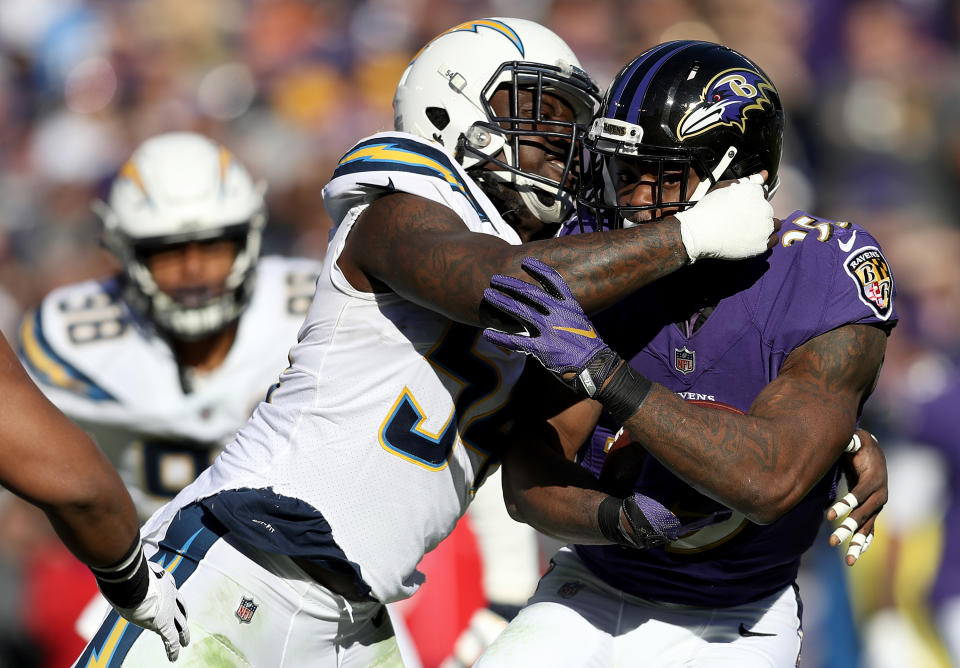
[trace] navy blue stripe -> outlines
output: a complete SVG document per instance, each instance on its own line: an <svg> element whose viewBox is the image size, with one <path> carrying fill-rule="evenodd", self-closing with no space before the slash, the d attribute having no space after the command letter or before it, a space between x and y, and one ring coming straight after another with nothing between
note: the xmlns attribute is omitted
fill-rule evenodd
<svg viewBox="0 0 960 668"><path fill-rule="evenodd" d="M100 652L114 628L121 618L115 610L111 610L96 634L86 647L83 652L74 664L75 668L87 668L88 663L101 661ZM123 660L136 640L145 629L128 622L121 636L119 641L109 657L107 663L103 665L107 668L112 668L121 665ZM158 638L158 649L162 646Z"/></svg>
<svg viewBox="0 0 960 668"><path fill-rule="evenodd" d="M362 597L370 593L370 587L362 578L360 566L349 559L334 539L332 529L321 512L303 500L278 494L271 488L256 489L242 488L224 491L199 501L230 533L230 537L267 552L285 555L310 562L325 570L350 577L355 591Z"/></svg>
<svg viewBox="0 0 960 668"><path fill-rule="evenodd" d="M223 528L201 505L193 504L181 510L172 521L159 545L160 550L150 559L169 568L169 564L176 562L171 572L179 588L195 572L200 561L224 532ZM86 668L88 662L103 648L120 617L116 611L111 611L92 640L87 646L76 663L77 668ZM109 668L121 666L134 643L143 632L142 628L131 623L127 625L105 666ZM155 640L157 652L162 651L162 645L159 638Z"/></svg>
<svg viewBox="0 0 960 668"><path fill-rule="evenodd" d="M172 572L179 587L196 569L200 561L219 538L226 532L225 528L198 503L194 503L180 510L169 526L165 535L159 544L160 549L150 560L168 567L172 561L179 559Z"/></svg>
<svg viewBox="0 0 960 668"><path fill-rule="evenodd" d="M370 146L385 146L421 155L442 165L456 179L459 189L450 184L452 189L463 194L482 220L488 221L489 217L471 191L469 185L462 177L451 157L445 152L423 143L409 138L388 135L381 138L360 142L341 157L340 162L351 154ZM398 162L369 160L360 158L345 164L339 164L334 173L333 178L344 175L375 171L403 171L444 179L438 172L428 167Z"/></svg>
<svg viewBox="0 0 960 668"><path fill-rule="evenodd" d="M384 145L392 145L403 150L423 155L441 164L455 174L458 173L452 158L444 151L419 141L407 137L390 135L386 135L379 138L371 139L358 143L341 157L341 161L349 155L369 146Z"/></svg>
<svg viewBox="0 0 960 668"><path fill-rule="evenodd" d="M33 332L35 341L45 355L58 365L75 381L76 385L65 389L70 389L94 401L116 401L115 397L107 391L102 388L90 378L56 353L45 337L40 307L35 311ZM60 387L61 385L50 378L48 374L36 367L25 352L23 343L21 339L19 352L21 358L28 367L30 371L50 385Z"/></svg>
<svg viewBox="0 0 960 668"><path fill-rule="evenodd" d="M644 59L644 62L648 62L654 57L666 51L653 65L649 67L638 81L635 73L629 84L625 88L621 100L630 99L630 103L619 107L615 116L618 120L628 121L627 115L632 110L641 108L650 83L653 78L659 70L673 55L698 43L695 42L682 42L678 47L675 42L666 45L655 53Z"/></svg>

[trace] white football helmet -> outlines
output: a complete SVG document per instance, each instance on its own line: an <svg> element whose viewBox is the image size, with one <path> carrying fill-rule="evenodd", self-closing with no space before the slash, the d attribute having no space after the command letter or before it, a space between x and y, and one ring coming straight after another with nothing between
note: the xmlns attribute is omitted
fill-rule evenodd
<svg viewBox="0 0 960 668"><path fill-rule="evenodd" d="M105 227L105 243L124 266L126 283L124 297L133 308L167 334L182 339L197 339L220 330L239 317L252 294L263 229L266 222L265 185L253 182L248 172L227 149L201 135L192 133L168 133L153 137L139 146L114 179L107 203L96 201L93 208L103 220ZM189 306L159 290L144 260L151 251L186 242L222 238L235 238L238 246L236 257L221 293L212 295L202 304Z"/></svg>
<svg viewBox="0 0 960 668"><path fill-rule="evenodd" d="M526 206L543 222L556 223L565 219L573 209L575 188L563 185L579 159L579 136L599 107L599 88L581 68L578 60L566 43L550 30L532 21L510 18L492 18L466 22L448 30L429 42L414 58L402 76L394 98L395 129L436 141L467 169L491 161L498 167L485 173L516 189ZM571 139L563 177L559 182L519 168L518 157L520 137L534 135ZM520 117L513 102L511 116L496 116L490 102L495 90L504 85L511 87L511 99L515 101L518 88L533 90L535 96L533 117ZM544 91L558 95L573 107L575 123L540 122L540 96Z"/></svg>

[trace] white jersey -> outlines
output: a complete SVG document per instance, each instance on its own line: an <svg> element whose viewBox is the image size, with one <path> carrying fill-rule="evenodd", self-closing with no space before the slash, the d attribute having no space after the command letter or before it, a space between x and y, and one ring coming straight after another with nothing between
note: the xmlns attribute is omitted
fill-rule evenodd
<svg viewBox="0 0 960 668"><path fill-rule="evenodd" d="M21 327L21 356L28 370L49 399L93 436L117 467L128 486L143 520L195 479L244 423L287 364L287 352L293 344L311 299L320 262L299 258L263 257L258 264L256 286L249 305L241 317L235 341L223 363L211 372L189 379L190 391L186 391L173 351L148 323L138 319L121 298L118 280L88 281L52 291L35 311L26 316Z"/></svg>
<svg viewBox="0 0 960 668"><path fill-rule="evenodd" d="M363 209L385 192L403 190L450 207L471 231L497 236L514 245L521 241L463 169L436 145L403 133L381 133L362 141L343 157L323 196L335 224L312 306L280 383L210 469L147 526L161 526L176 510L198 499L236 536L258 548L315 561L328 569L352 573L359 587L385 603L411 596L424 577L415 569L423 555L448 535L466 509L477 487L496 465L499 440L487 432L493 415L505 405L523 364L523 357L485 342L478 328L465 326L389 292L372 294L354 289L336 266L348 234Z"/></svg>

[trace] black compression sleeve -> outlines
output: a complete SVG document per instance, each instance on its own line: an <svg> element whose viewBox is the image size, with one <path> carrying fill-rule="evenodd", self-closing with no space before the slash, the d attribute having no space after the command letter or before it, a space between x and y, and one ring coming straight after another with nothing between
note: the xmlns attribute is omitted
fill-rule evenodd
<svg viewBox="0 0 960 668"><path fill-rule="evenodd" d="M114 564L104 567L90 567L96 578L98 586L103 595L115 606L121 608L132 608L137 606L145 599L149 585L150 571L143 553L142 544L138 534L132 545L123 558Z"/></svg>

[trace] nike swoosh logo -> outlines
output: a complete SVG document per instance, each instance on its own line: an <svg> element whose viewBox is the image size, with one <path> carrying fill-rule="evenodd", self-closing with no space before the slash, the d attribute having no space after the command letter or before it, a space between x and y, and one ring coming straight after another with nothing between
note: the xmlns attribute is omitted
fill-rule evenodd
<svg viewBox="0 0 960 668"><path fill-rule="evenodd" d="M554 326L553 329L561 331L565 331L583 336L587 338L596 339L597 335L594 329L592 328L588 330L575 328L563 327L558 326Z"/></svg>
<svg viewBox="0 0 960 668"><path fill-rule="evenodd" d="M746 629L743 623L740 623L738 631L740 636L745 637L770 637L778 635L774 633L768 633L756 632Z"/></svg>
<svg viewBox="0 0 960 668"><path fill-rule="evenodd" d="M855 242L857 232L858 231L854 230L852 235L846 243L838 241L838 244L841 250L845 253L850 251Z"/></svg>
<svg viewBox="0 0 960 668"><path fill-rule="evenodd" d="M378 189L384 189L390 192L396 192L396 187L392 180L392 178L388 177L388 182L384 184L366 183L357 181L357 185L361 186Z"/></svg>

